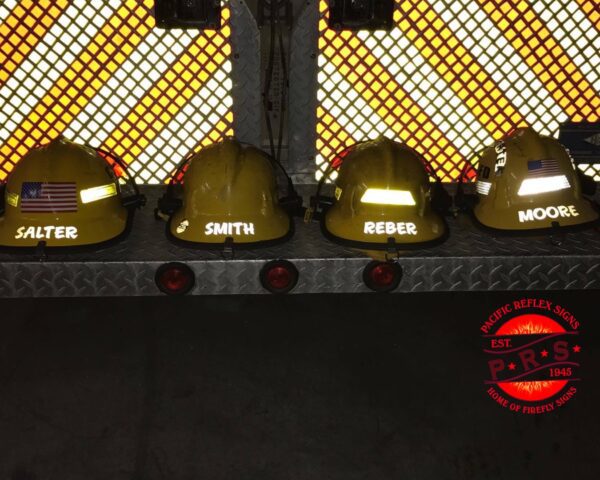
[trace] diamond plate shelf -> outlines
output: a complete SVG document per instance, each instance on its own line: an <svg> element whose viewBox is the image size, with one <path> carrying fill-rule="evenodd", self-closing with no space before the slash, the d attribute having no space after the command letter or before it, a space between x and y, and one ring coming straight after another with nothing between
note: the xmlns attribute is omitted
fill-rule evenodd
<svg viewBox="0 0 600 480"><path fill-rule="evenodd" d="M299 281L292 293L332 293L369 292L362 282L362 270L370 259L365 253L336 245L323 238L317 222L307 225L297 218L295 235L289 242L275 247L236 251L233 258L224 258L221 252L183 248L170 243L165 237L165 223L154 218L153 209L162 187L144 187L148 202L147 206L136 214L132 231L128 238L112 246L87 252L68 254L50 252L45 260L41 261L33 255L0 253L0 297L146 296L162 295L154 283L155 269L167 262L178 261L188 264L196 274L196 284L189 294L202 295L267 293L259 282L259 271L268 260L285 259L292 261L299 270ZM450 238L443 244L433 248L407 252L397 260L404 273L397 292L600 289L600 231L593 229L564 235L559 243L548 237L496 237L479 230L466 215L449 220Z"/></svg>

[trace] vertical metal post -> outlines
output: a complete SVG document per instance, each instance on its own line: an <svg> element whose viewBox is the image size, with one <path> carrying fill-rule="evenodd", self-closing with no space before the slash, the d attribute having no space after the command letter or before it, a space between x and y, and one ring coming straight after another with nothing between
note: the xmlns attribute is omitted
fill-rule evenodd
<svg viewBox="0 0 600 480"><path fill-rule="evenodd" d="M298 9L291 35L290 82L288 109L289 109L289 149L288 168L294 182L298 184L314 183L316 166L315 162L316 150L316 112L317 106L318 38L319 5L317 0L308 0Z"/></svg>
<svg viewBox="0 0 600 480"><path fill-rule="evenodd" d="M238 140L260 146L261 139L262 111L261 95L260 48L260 33L255 19L246 2L242 0L230 0L231 14L232 79L233 117L234 132Z"/></svg>

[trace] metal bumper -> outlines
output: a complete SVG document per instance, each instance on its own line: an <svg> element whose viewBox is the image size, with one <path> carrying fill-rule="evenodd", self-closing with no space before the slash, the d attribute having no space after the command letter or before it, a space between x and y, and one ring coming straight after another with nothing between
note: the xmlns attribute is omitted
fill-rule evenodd
<svg viewBox="0 0 600 480"><path fill-rule="evenodd" d="M148 296L162 294L155 285L154 277L157 268L167 262L183 262L194 270L197 280L191 295L250 294L266 293L259 280L259 271L268 260L287 259L295 264L299 272L299 281L292 293L333 293L368 292L362 281L362 270L370 260L364 253L336 245L323 238L317 223L307 225L297 218L295 235L289 242L275 247L235 252L233 258L225 258L219 251L191 250L173 245L165 238L165 223L155 219L152 212L161 187L145 187L148 206L136 214L133 229L128 238L116 245L84 253L50 254L42 261L32 255L0 253L0 297ZM595 229L565 235L557 241L548 237L496 237L481 231L466 216L449 220L450 238L442 245L429 249L408 252L397 260L404 274L396 292L468 291L600 289L600 232Z"/></svg>

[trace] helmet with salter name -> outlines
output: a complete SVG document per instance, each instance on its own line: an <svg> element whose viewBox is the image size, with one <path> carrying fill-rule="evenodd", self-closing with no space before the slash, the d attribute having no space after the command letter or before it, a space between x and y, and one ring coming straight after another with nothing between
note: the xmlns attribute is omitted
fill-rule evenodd
<svg viewBox="0 0 600 480"><path fill-rule="evenodd" d="M38 247L40 243L46 247L76 247L96 245L121 238L129 231L134 207L144 204L144 196L140 195L132 178L128 175L126 166L121 159L109 153L69 141L63 137L59 137L48 144L32 150L19 161L3 186L3 202L0 219L0 247Z"/></svg>
<svg viewBox="0 0 600 480"><path fill-rule="evenodd" d="M177 243L205 248L219 248L228 244L238 247L266 246L287 240L293 233L292 218L280 203L274 166L269 156L257 148L243 144L233 139L228 138L222 141L201 149L182 163L173 175L166 193L159 202L157 214L164 217L168 215L167 236Z"/></svg>
<svg viewBox="0 0 600 480"><path fill-rule="evenodd" d="M476 220L483 226L497 230L522 232L587 225L598 220L599 216L597 210L584 195L581 182L586 180L582 173L576 169L568 152L558 141L550 137L540 135L530 128L521 128L512 132L493 146L485 149L480 153L476 185L478 201L473 210Z"/></svg>
<svg viewBox="0 0 600 480"><path fill-rule="evenodd" d="M337 169L338 173L335 183L335 198L331 199L331 205L321 216L321 225L324 234L334 242L358 248L386 250L429 246L443 241L447 235L446 223L432 202L433 196L447 196L440 183L429 182L436 177L430 166L418 153L406 145L383 137L374 140L362 142L347 149L334 159L324 177Z"/></svg>

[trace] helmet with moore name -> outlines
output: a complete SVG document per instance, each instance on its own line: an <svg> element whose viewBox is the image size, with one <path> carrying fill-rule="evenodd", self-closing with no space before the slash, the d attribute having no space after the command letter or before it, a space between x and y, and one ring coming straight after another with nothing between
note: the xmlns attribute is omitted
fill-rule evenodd
<svg viewBox="0 0 600 480"><path fill-rule="evenodd" d="M589 224L599 219L598 213L590 201L584 197L581 183L583 174L576 169L567 150L555 139L540 135L530 128L522 128L514 131L492 147L487 148L480 154L476 186L478 201L474 208L474 214L478 222L484 226L499 230L520 232L531 230L537 231L550 228L571 227Z"/></svg>

